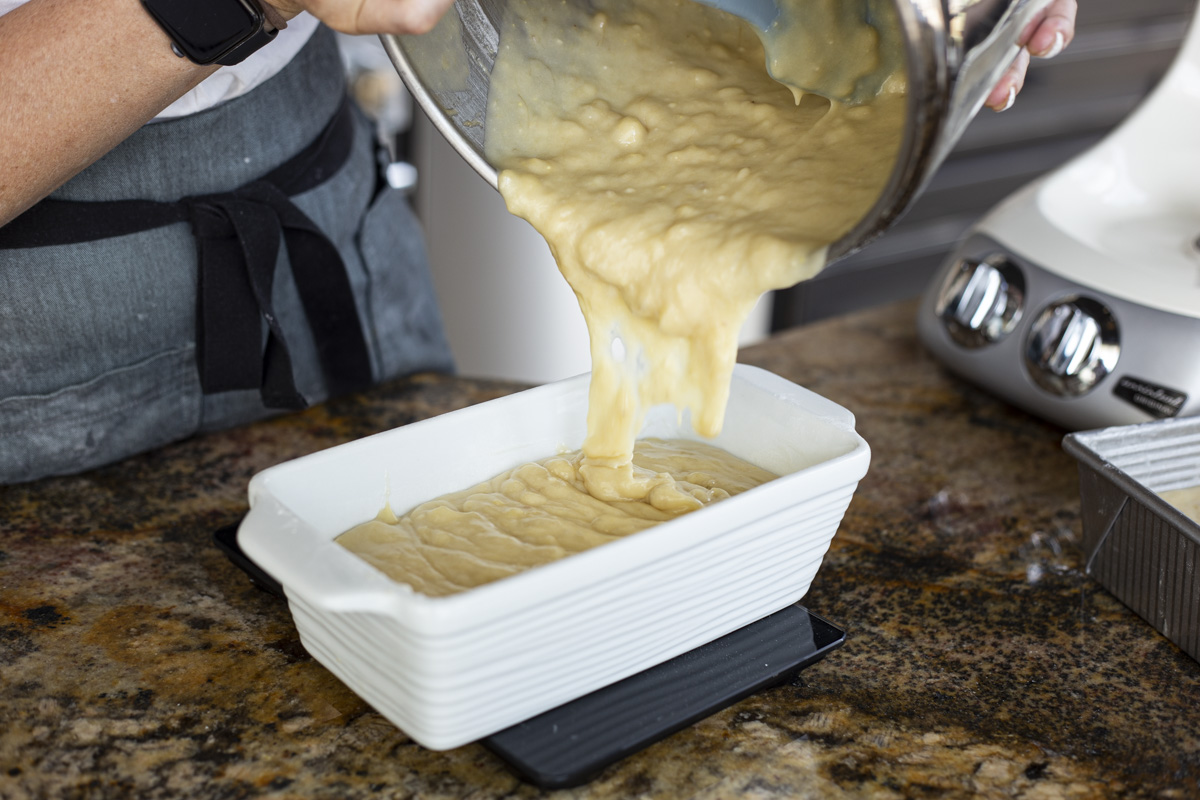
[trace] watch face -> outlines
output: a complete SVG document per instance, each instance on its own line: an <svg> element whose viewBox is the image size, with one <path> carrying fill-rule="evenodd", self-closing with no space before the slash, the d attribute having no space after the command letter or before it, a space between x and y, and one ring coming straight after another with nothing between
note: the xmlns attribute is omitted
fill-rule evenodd
<svg viewBox="0 0 1200 800"><path fill-rule="evenodd" d="M198 63L212 63L257 30L261 21L261 11L246 0L145 0L145 4L189 59Z"/></svg>

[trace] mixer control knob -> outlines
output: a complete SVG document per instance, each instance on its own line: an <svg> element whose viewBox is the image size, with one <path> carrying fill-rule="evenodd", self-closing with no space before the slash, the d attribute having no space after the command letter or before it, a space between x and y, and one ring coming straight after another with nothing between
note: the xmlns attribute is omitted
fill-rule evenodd
<svg viewBox="0 0 1200 800"><path fill-rule="evenodd" d="M1040 387L1058 396L1074 397L1086 394L1114 369L1120 350L1117 322L1111 311L1098 301L1085 297L1069 297L1054 303L1044 309L1031 326L1025 349L1025 363L1031 377Z"/></svg>
<svg viewBox="0 0 1200 800"><path fill-rule="evenodd" d="M994 254L982 259L960 258L948 272L936 300L935 312L942 321L952 339L961 346L973 349L996 343L1009 334L1020 319L1025 293L1024 279L1018 266L1001 254Z"/></svg>

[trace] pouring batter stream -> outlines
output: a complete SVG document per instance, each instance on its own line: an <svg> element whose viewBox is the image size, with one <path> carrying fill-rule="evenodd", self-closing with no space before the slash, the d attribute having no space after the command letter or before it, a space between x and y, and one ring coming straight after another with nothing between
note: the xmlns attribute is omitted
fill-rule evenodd
<svg viewBox="0 0 1200 800"><path fill-rule="evenodd" d="M528 220L544 236L580 303L590 333L592 370L584 470L589 488L599 497L639 497L647 488L629 462L646 409L664 402L689 411L695 431L711 437L721 429L740 326L762 293L810 278L824 266L827 247L867 214L889 177L903 134L906 110L904 74L884 36L896 23L880 18L877 29L861 23L831 86L850 91L873 79L878 91L856 106L793 90L769 77L760 37L740 19L688 0L510 1L491 81L486 147L488 159L500 169L499 187L511 212ZM851 28L836 0L784 0L778 29L766 34L774 53L791 52L790 59L772 59L773 72L818 84L827 50L810 46L818 38L791 19L825 20L839 36ZM821 5L825 13L798 12L802 5Z"/></svg>
<svg viewBox="0 0 1200 800"><path fill-rule="evenodd" d="M773 51L772 73L851 95L852 104L804 92L771 79L760 38L742 21L689 0L593 0L582 2L512 0L491 79L486 149L509 209L541 231L580 302L590 333L593 364L584 450L519 467L476 487L425 503L398 519L389 511L338 540L396 579L428 595L451 594L610 541L765 482L774 476L715 448L693 442L637 442L646 409L663 402L688 410L697 433L715 437L723 421L741 324L762 293L808 279L824 266L826 250L868 212L890 175L904 128L906 105L902 73L885 54L876 28L846 17L837 0L783 0L780 26L763 36ZM813 31L796 24L801 19L830 26L824 35L853 36L846 62L823 74Z"/></svg>

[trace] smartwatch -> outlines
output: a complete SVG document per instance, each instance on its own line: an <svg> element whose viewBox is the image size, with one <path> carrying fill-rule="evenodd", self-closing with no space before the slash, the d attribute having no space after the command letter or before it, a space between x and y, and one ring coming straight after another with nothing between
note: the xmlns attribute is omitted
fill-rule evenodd
<svg viewBox="0 0 1200 800"><path fill-rule="evenodd" d="M268 21L258 0L140 0L146 10L172 41L172 49L177 56L186 58L199 65L217 64L227 66L237 64L274 39L278 32Z"/></svg>

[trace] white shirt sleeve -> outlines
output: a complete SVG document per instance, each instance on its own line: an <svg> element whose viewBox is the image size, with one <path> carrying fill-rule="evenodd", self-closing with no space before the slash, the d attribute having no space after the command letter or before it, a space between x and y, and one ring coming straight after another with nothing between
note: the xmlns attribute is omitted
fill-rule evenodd
<svg viewBox="0 0 1200 800"><path fill-rule="evenodd" d="M289 21L288 26L278 33L275 40L236 65L223 67L165 109L155 119L160 120L190 115L207 109L246 93L280 72L306 44L318 27L318 21L306 12Z"/></svg>

